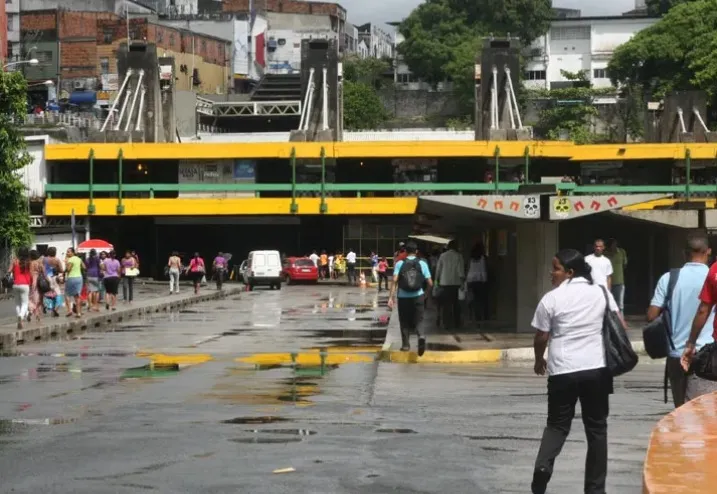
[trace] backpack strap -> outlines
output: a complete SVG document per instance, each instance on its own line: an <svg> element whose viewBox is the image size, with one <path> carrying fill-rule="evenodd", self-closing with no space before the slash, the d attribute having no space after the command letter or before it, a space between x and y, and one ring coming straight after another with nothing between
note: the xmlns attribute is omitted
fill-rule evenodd
<svg viewBox="0 0 717 494"><path fill-rule="evenodd" d="M665 300L663 304L663 310L668 311L668 313L671 309L673 292L680 275L680 268L670 269L669 278L667 290ZM668 338L672 351L676 348L674 343L672 339L672 334L671 319L669 323L670 332L668 334ZM671 314L667 315L671 318Z"/></svg>

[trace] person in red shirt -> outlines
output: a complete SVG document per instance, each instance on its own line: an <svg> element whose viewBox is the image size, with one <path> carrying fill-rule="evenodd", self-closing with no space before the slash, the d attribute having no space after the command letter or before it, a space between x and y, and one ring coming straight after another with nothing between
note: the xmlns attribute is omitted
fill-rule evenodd
<svg viewBox="0 0 717 494"><path fill-rule="evenodd" d="M15 308L17 319L17 329L23 329L23 320L27 317L29 308L29 296L32 283L31 261L29 249L25 248L20 248L17 253L17 257L13 260L7 273L12 274L13 280L12 290L15 298Z"/></svg>
<svg viewBox="0 0 717 494"><path fill-rule="evenodd" d="M387 291L388 289L388 272L387 274L388 267L388 263L385 256L378 262L377 268L378 276L378 292L382 291L382 281L384 284Z"/></svg>
<svg viewBox="0 0 717 494"><path fill-rule="evenodd" d="M717 301L717 262L711 266L699 297L700 304L692 323L691 333L687 341L681 360L682 366L685 372L689 372L693 358L696 352L696 342L712 311ZM701 395L717 391L717 382L704 379L692 374L688 379L685 397L687 401L695 398ZM717 320L715 320L713 328L713 339L717 339Z"/></svg>

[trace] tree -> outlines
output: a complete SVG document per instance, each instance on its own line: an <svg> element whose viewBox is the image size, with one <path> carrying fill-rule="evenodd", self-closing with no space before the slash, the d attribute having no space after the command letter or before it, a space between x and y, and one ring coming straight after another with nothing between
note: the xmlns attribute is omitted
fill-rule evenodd
<svg viewBox="0 0 717 494"><path fill-rule="evenodd" d="M593 102L595 97L616 91L612 88L600 89L591 87L585 71L574 73L561 71L564 78L574 83L573 87L548 90L533 90L531 96L535 99L545 101L547 105L540 113L540 117L535 129L542 133L550 140L558 140L567 139L579 144L593 143L601 140L601 136L593 131L593 122L599 113Z"/></svg>
<svg viewBox="0 0 717 494"><path fill-rule="evenodd" d="M660 16L666 14L670 9L679 4L685 3L693 0L646 0L646 5L648 14L654 16Z"/></svg>
<svg viewBox="0 0 717 494"><path fill-rule="evenodd" d="M21 73L0 71L0 211L0 239L6 239L12 248L29 244L32 238L30 228L30 221L25 188L18 172L32 161L31 156L27 153L25 139L18 127L18 123L23 121L27 112L27 83Z"/></svg>
<svg viewBox="0 0 717 494"><path fill-rule="evenodd" d="M344 79L354 82L362 82L379 89L384 85L385 75L392 69L389 60L370 57L366 58L360 58L356 56L350 56L343 59L343 75Z"/></svg>
<svg viewBox="0 0 717 494"><path fill-rule="evenodd" d="M453 81L454 91L466 115L473 115L474 87L474 65L481 46L482 38L489 35L518 37L527 45L547 31L552 14L550 0L427 0L421 4L400 24L399 31L405 40L398 47L399 53L414 75L433 86L444 81Z"/></svg>
<svg viewBox="0 0 717 494"><path fill-rule="evenodd" d="M343 83L344 126L346 130L366 130L379 128L387 119L387 113L375 89L364 82L357 82L346 80Z"/></svg>
<svg viewBox="0 0 717 494"><path fill-rule="evenodd" d="M717 62L712 54L717 47L717 32L714 28L717 24L717 0L696 0L676 5L656 24L638 33L629 41L616 49L608 66L608 71L613 83L642 89L654 99L662 97L670 91L698 89L705 90L714 104L717 85Z"/></svg>

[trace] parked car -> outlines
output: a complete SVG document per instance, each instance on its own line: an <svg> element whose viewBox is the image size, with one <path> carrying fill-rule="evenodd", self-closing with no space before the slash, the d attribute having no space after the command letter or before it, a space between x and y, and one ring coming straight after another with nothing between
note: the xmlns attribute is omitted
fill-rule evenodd
<svg viewBox="0 0 717 494"><path fill-rule="evenodd" d="M242 273L242 277L245 284L250 291L256 286L263 285L272 288L281 289L282 275L282 265L279 252L275 250L251 251L246 261L246 266Z"/></svg>
<svg viewBox="0 0 717 494"><path fill-rule="evenodd" d="M292 284L298 281L304 281L317 283L319 276L318 269L312 260L307 257L290 257L285 259L284 258L282 273L283 278L288 284Z"/></svg>

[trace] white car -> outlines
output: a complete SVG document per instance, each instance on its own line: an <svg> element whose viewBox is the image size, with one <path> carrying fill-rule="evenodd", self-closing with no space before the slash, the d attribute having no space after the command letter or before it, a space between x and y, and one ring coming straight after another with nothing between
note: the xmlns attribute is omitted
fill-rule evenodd
<svg viewBox="0 0 717 494"><path fill-rule="evenodd" d="M240 268L245 285L247 285L249 290L253 290L253 287L263 285L272 288L281 289L282 278L281 280L282 265L279 252L275 250L266 250L262 251L251 251L247 259Z"/></svg>

